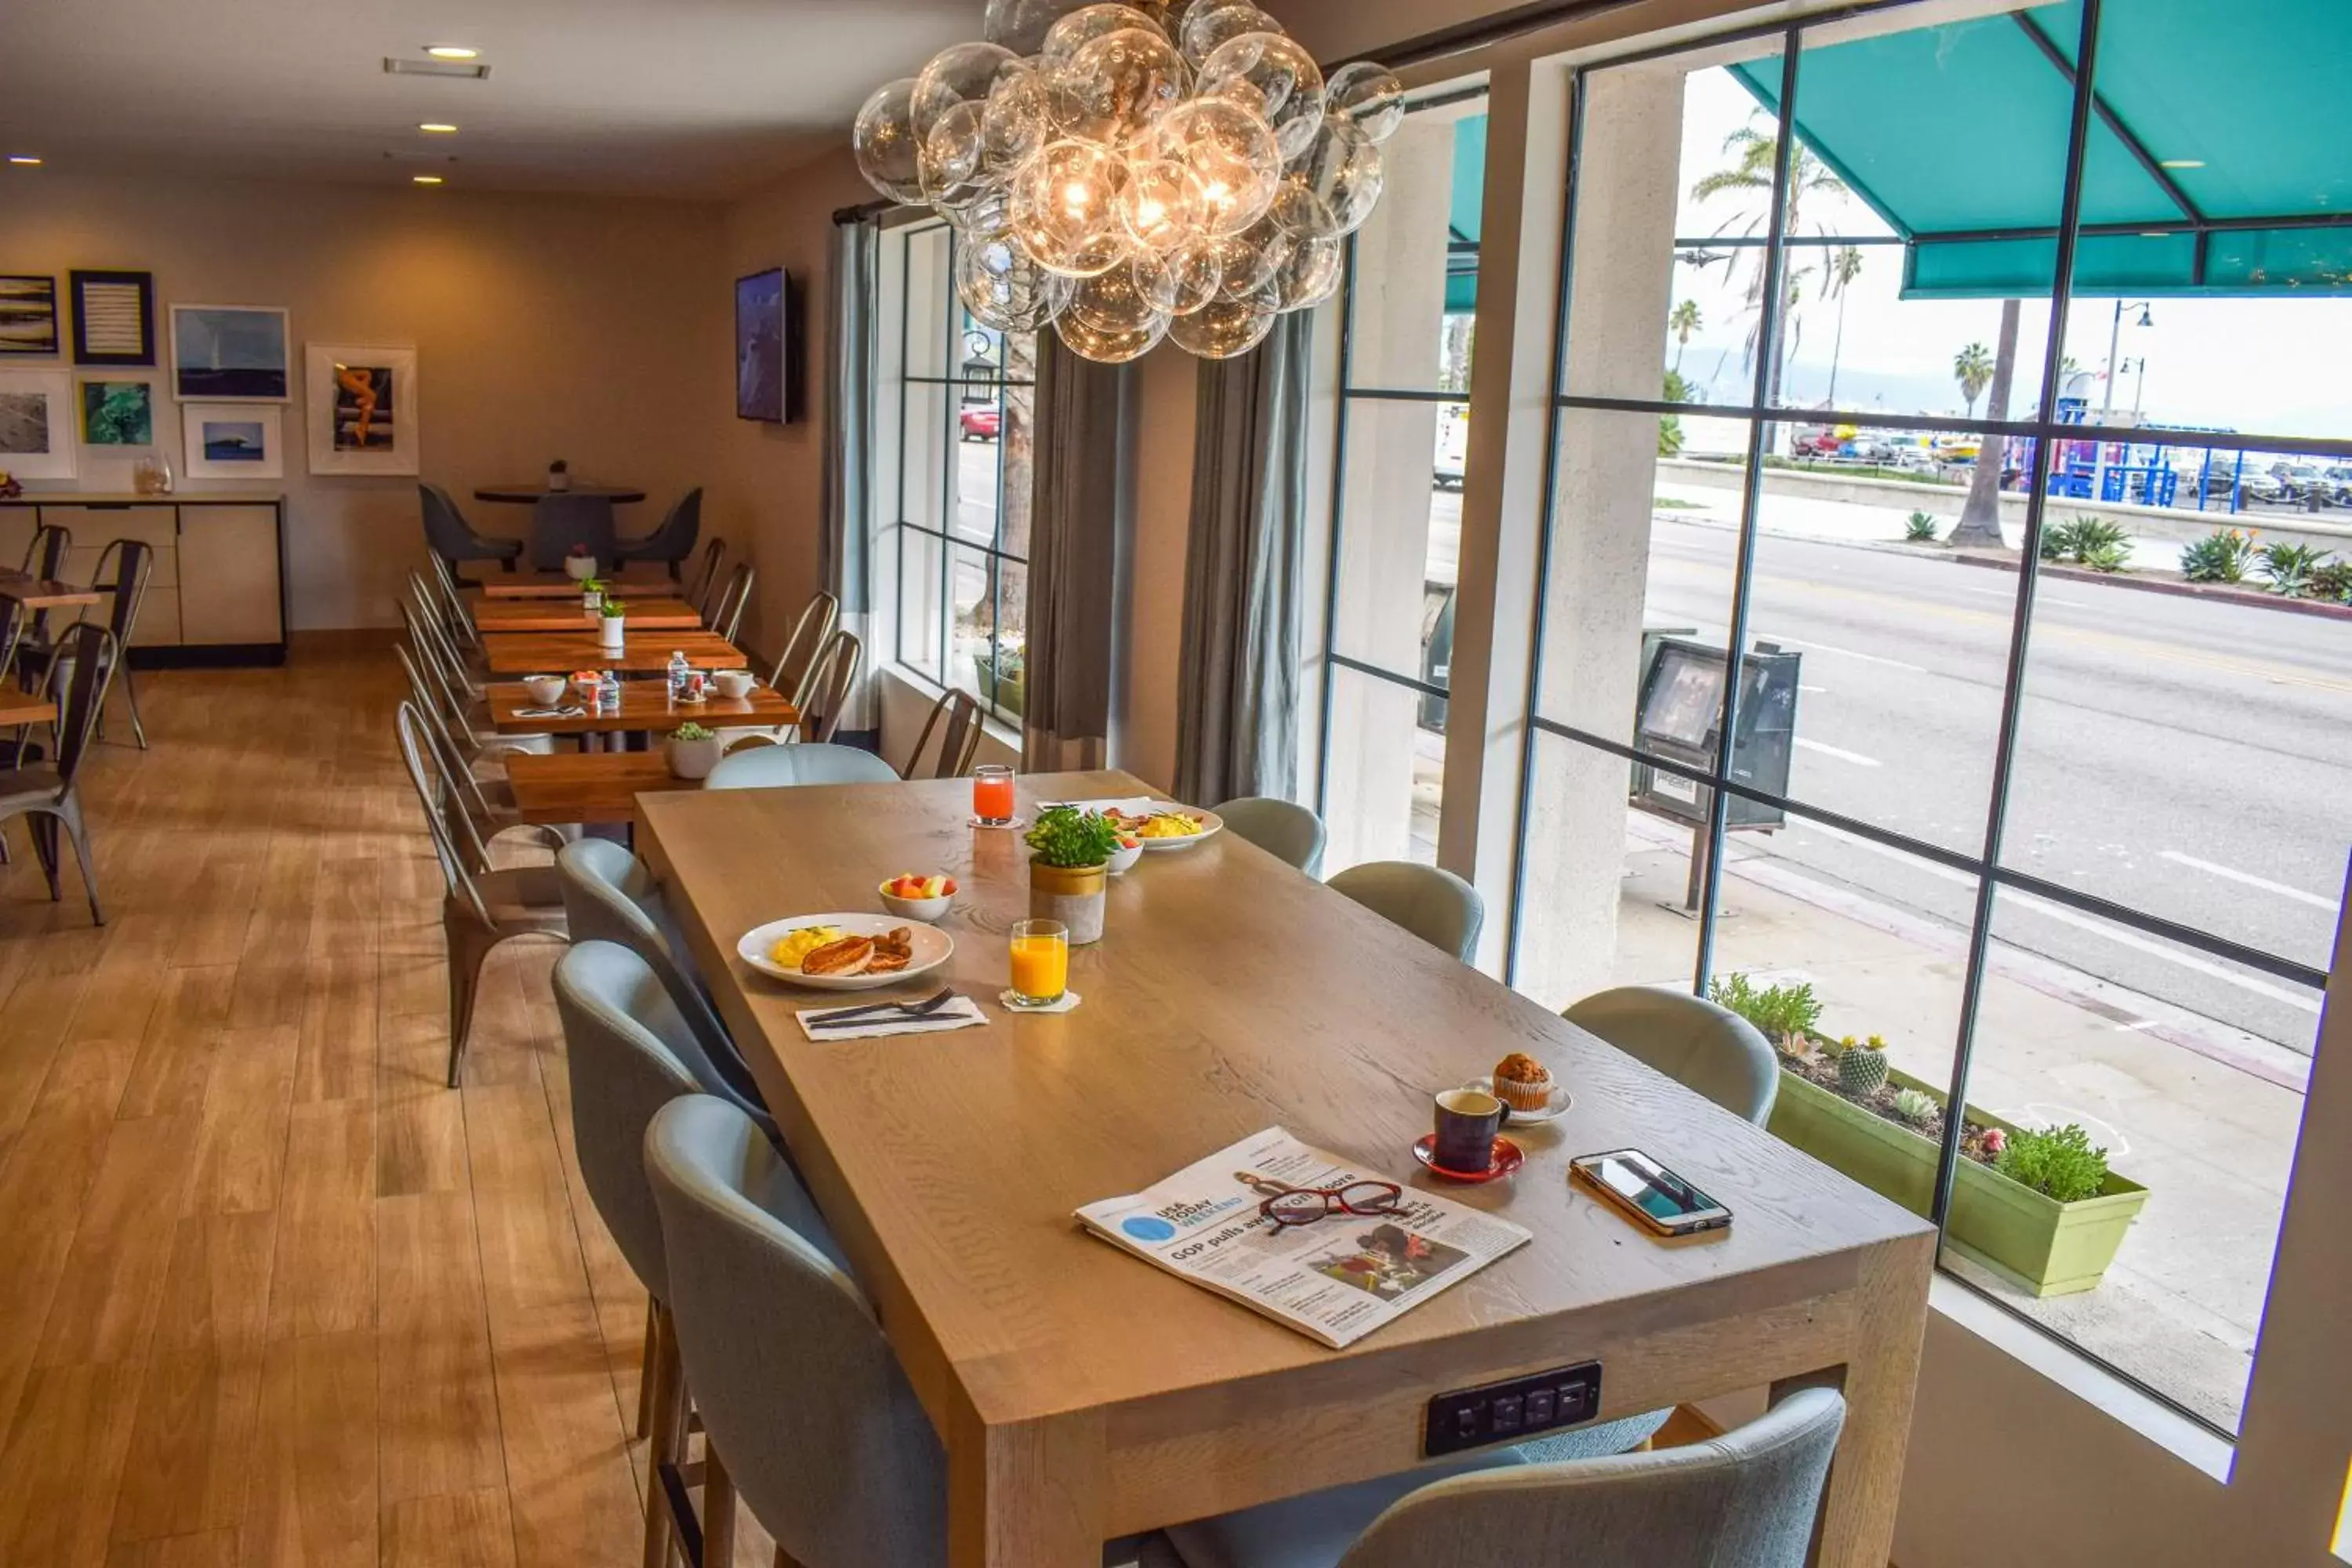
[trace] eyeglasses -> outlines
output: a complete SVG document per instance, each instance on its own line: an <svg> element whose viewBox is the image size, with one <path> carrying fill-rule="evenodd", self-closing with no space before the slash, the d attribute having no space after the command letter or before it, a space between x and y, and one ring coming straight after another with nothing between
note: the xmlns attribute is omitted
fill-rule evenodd
<svg viewBox="0 0 2352 1568"><path fill-rule="evenodd" d="M1312 1224L1338 1212L1360 1216L1394 1214L1402 1201L1402 1188L1388 1182L1365 1181L1330 1189L1286 1189L1273 1193L1260 1203L1260 1213L1278 1226L1300 1226Z"/></svg>

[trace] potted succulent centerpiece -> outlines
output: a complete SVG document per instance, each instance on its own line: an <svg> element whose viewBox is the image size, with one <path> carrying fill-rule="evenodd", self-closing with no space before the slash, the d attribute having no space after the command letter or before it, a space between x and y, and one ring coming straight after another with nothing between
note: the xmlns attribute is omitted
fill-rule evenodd
<svg viewBox="0 0 2352 1568"><path fill-rule="evenodd" d="M605 581L599 577L592 575L579 579L584 610L593 612L600 609L606 586Z"/></svg>
<svg viewBox="0 0 2352 1568"><path fill-rule="evenodd" d="M583 583L596 576L598 563L584 542L576 542L569 550L563 561L563 567L567 574L575 581Z"/></svg>
<svg viewBox="0 0 2352 1568"><path fill-rule="evenodd" d="M685 780L706 779L716 766L723 752L720 738L716 732L696 722L689 721L680 725L669 734L667 743L667 763L673 776Z"/></svg>
<svg viewBox="0 0 2352 1568"><path fill-rule="evenodd" d="M551 492L566 492L572 487L567 460L559 458L551 463L548 470L547 488Z"/></svg>
<svg viewBox="0 0 2352 1568"><path fill-rule="evenodd" d="M1045 808L1024 838L1032 851L1030 914L1034 918L1056 920L1067 927L1072 946L1097 942L1102 936L1108 863L1120 847L1118 829L1103 816L1065 805Z"/></svg>
<svg viewBox="0 0 2352 1568"><path fill-rule="evenodd" d="M617 654L625 650L625 604L622 601L606 596L603 598L598 609L600 647L605 652Z"/></svg>

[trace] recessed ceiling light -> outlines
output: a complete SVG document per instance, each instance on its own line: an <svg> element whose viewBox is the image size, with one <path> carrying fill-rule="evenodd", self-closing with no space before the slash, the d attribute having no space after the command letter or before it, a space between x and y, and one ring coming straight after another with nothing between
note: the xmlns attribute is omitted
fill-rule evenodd
<svg viewBox="0 0 2352 1568"><path fill-rule="evenodd" d="M443 176L433 174L416 174L412 176L413 183L422 185L441 185L444 182Z"/></svg>
<svg viewBox="0 0 2352 1568"><path fill-rule="evenodd" d="M453 60L470 60L478 58L481 51L471 47L450 45L425 46L425 53L436 58Z"/></svg>
<svg viewBox="0 0 2352 1568"><path fill-rule="evenodd" d="M43 161L40 157L27 154L13 154L8 156L7 161L10 164L24 166L37 166L41 164Z"/></svg>
<svg viewBox="0 0 2352 1568"><path fill-rule="evenodd" d="M2168 159L2160 161L2160 166L2167 169L2182 170L2204 168L2206 161L2200 159Z"/></svg>
<svg viewBox="0 0 2352 1568"><path fill-rule="evenodd" d="M418 132L434 134L456 134L459 129L456 124L442 122L422 122L417 126Z"/></svg>

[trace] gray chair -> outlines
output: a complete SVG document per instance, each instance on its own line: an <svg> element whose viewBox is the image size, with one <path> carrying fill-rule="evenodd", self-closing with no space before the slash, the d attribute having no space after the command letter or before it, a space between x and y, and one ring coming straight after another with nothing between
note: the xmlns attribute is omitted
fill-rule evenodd
<svg viewBox="0 0 2352 1568"><path fill-rule="evenodd" d="M1272 1504L1168 1531L1187 1568L1800 1568L1805 1561L1827 1473L1844 1419L1844 1402L1835 1392L1811 1388L1789 1396L1758 1420L1712 1440L1666 1450L1540 1465L1505 1462L1431 1483L1422 1471Z"/></svg>
<svg viewBox="0 0 2352 1568"><path fill-rule="evenodd" d="M1564 1012L1564 1018L1759 1127L1768 1124L1776 1099L1780 1072L1775 1051L1759 1031L1735 1012L1702 997L1664 987L1624 986L1598 992L1573 1004Z"/></svg>
<svg viewBox="0 0 2352 1568"><path fill-rule="evenodd" d="M570 935L574 942L593 941L618 945L632 952L656 975L688 1033L677 1050L704 1091L725 1098L766 1121L768 1113L757 1082L726 1027L717 1015L677 934L672 928L652 873L628 848L609 839L584 837L566 845L555 858Z"/></svg>
<svg viewBox="0 0 2352 1568"><path fill-rule="evenodd" d="M705 781L705 789L771 788L799 785L900 782L898 773L878 755L855 748L810 742L788 745L757 745L725 755Z"/></svg>
<svg viewBox="0 0 2352 1568"><path fill-rule="evenodd" d="M682 563L691 554L699 532L704 489L698 486L686 493L670 510L660 525L650 533L636 539L618 541L614 562L651 561L664 563L673 582L680 578Z"/></svg>
<svg viewBox="0 0 2352 1568"><path fill-rule="evenodd" d="M1227 829L1308 875L1318 876L1328 835L1323 820L1307 807L1278 797L1253 796L1230 800L1213 808Z"/></svg>
<svg viewBox="0 0 2352 1568"><path fill-rule="evenodd" d="M453 563L472 560L496 561L504 571L511 572L524 547L520 540L479 534L467 522L446 490L436 485L420 483L418 488L425 535L430 550L446 562Z"/></svg>
<svg viewBox="0 0 2352 1568"><path fill-rule="evenodd" d="M53 901L61 901L60 831L70 839L84 882L94 925L105 924L77 780L120 653L111 631L96 622L80 622L68 627L59 639L44 684L58 709L55 764L42 765L19 748L15 765L0 771L0 830L13 818L26 816Z"/></svg>
<svg viewBox="0 0 2352 1568"><path fill-rule="evenodd" d="M615 560L616 536L613 503L608 496L590 493L553 492L542 495L533 503L530 549L533 567L542 571L560 571L574 545L584 545L602 569Z"/></svg>
<svg viewBox="0 0 2352 1568"><path fill-rule="evenodd" d="M1483 900L1472 886L1449 871L1412 862L1381 861L1354 866L1330 878L1326 885L1467 963L1473 959L1483 921Z"/></svg>

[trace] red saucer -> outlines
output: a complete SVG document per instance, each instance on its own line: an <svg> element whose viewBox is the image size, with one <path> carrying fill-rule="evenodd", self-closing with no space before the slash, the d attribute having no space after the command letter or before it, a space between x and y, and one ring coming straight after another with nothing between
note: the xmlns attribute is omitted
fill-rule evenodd
<svg viewBox="0 0 2352 1568"><path fill-rule="evenodd" d="M1469 1184L1481 1184L1511 1174L1522 1165L1525 1157L1522 1150L1510 1138L1499 1136L1494 1142L1489 1167L1485 1171L1474 1173L1458 1172L1437 1164L1434 1159L1434 1132L1422 1136L1412 1147L1413 1157L1434 1173L1447 1180Z"/></svg>

